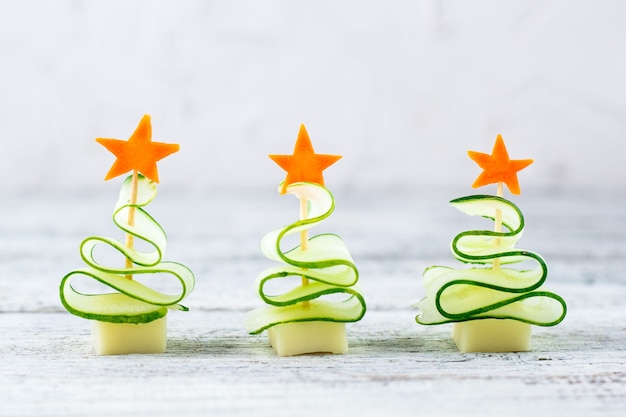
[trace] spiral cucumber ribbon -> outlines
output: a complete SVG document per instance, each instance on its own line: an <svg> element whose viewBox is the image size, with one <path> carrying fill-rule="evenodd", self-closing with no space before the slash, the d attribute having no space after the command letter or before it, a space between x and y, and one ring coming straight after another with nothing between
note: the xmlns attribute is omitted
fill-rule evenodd
<svg viewBox="0 0 626 417"><path fill-rule="evenodd" d="M187 308L179 304L193 289L195 282L194 276L190 269L179 263L161 260L166 247L166 234L159 224L142 208L153 200L157 192L156 183L139 174L136 204L130 204L131 178L130 175L122 185L120 196L113 213L113 222L122 230L144 241L150 246L151 250L143 252L128 247L120 241L106 237L93 236L85 239L80 245L80 254L87 266L70 272L61 280L60 293L62 304L71 313L84 318L106 322L119 323L147 323L165 316L168 309L187 310ZM157 274L177 280L181 284L178 294L167 294L159 292L135 280L126 278L130 274L135 275L150 274ZM94 258L94 249L100 245L108 245L133 262L134 266L127 268L102 266ZM112 293L94 294L81 293L72 286L71 280L80 276L98 281L116 291ZM128 212L134 206L136 211L134 225L128 223Z"/></svg>
<svg viewBox="0 0 626 417"><path fill-rule="evenodd" d="M268 258L283 264L263 270L256 279L256 285L259 296L268 306L250 311L246 318L246 330L252 334L257 334L275 325L293 322L316 321L345 322L355 322L362 318L366 310L365 301L356 284L358 280L358 271L343 240L335 234L320 234L309 239L306 250L301 250L300 244L284 253L281 249L281 242L285 237L311 228L329 216L334 209L334 199L330 191L321 185L305 182L289 184L285 192L307 200L308 214L306 219L297 221L283 228L270 232L262 238L260 246L263 254ZM266 285L274 280L286 279L290 277L303 277L310 280L309 285L299 286L281 294L271 295L266 292ZM326 300L317 298L327 295L342 293L347 297L340 300Z"/></svg>
<svg viewBox="0 0 626 417"><path fill-rule="evenodd" d="M454 257L463 263L480 264L492 267L460 270L438 266L427 268L423 276L425 297L415 305L421 310L415 321L421 324L438 324L488 318L511 319L539 326L553 326L562 321L566 313L566 304L563 298L547 290L543 286L547 276L547 265L541 256L532 252L515 248L524 228L524 218L519 208L511 202L501 197L481 195L473 195L452 200L451 205L469 215L477 215L492 219L496 210L502 210L502 225L509 231L470 230L459 234L452 241L451 247ZM530 260L538 265L534 269L519 270L506 267L492 268L495 259L499 259L502 266Z"/></svg>

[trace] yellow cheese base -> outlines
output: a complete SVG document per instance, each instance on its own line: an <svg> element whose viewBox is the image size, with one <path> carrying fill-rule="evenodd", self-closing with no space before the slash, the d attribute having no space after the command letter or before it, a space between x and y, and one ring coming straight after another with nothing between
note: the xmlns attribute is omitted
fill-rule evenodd
<svg viewBox="0 0 626 417"><path fill-rule="evenodd" d="M453 338L459 350L464 353L473 352L509 352L526 351L530 350L530 346L531 328L530 324L520 322L516 320L504 319L480 319L454 323L453 332Z"/></svg>
<svg viewBox="0 0 626 417"><path fill-rule="evenodd" d="M92 321L92 335L96 354L101 355L112 355L142 353L163 353L166 349L166 316L151 322L139 324L117 323L113 323L97 321Z"/></svg>
<svg viewBox="0 0 626 417"><path fill-rule="evenodd" d="M289 356L314 353L327 353L340 354L345 353L348 349L347 337L344 323L321 321L308 321L280 324L272 327L268 329L268 335L270 344L279 356Z"/></svg>

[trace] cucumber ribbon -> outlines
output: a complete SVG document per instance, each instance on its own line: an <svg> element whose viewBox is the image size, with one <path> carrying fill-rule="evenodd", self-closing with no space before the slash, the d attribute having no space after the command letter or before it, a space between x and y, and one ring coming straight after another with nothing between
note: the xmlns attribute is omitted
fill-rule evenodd
<svg viewBox="0 0 626 417"><path fill-rule="evenodd" d="M166 234L159 224L142 208L153 200L157 192L156 183L139 174L136 204L130 204L131 176L126 179L121 188L119 199L114 209L113 218L115 225L127 233L146 242L151 250L143 252L134 248L130 248L120 241L106 237L94 236L86 238L80 245L80 254L87 266L70 272L61 280L60 295L63 306L71 313L84 318L113 323L145 323L161 318L167 314L168 309L189 310L179 304L193 289L195 282L194 276L190 269L177 262L161 261L166 247ZM176 294L166 294L155 290L134 279L127 279L128 274L135 276L158 274L180 282L180 291ZM107 245L131 260L134 265L130 268L102 266L96 261L94 251L100 245ZM88 294L77 291L71 284L72 279L80 276L95 280L116 291L112 293ZM134 225L128 223L128 213L132 206L136 209Z"/></svg>
<svg viewBox="0 0 626 417"><path fill-rule="evenodd" d="M469 215L477 215L494 220L494 212L498 209L502 211L502 224L508 231L471 230L458 234L451 243L451 249L455 258L461 262L485 265L489 267L460 270L439 266L428 267L423 276L425 297L415 305L421 310L416 319L417 323L429 325L488 318L511 319L539 326L552 326L562 322L566 313L566 304L563 298L545 289L544 285L547 275L547 265L541 256L533 252L514 248L524 230L524 218L519 208L511 202L501 197L482 195L474 195L455 199L450 202L452 206ZM521 270L504 267L492 269L494 259L499 259L502 266L530 260L538 265L534 268Z"/></svg>
<svg viewBox="0 0 626 417"><path fill-rule="evenodd" d="M321 185L305 182L289 184L285 192L307 200L308 212L307 219L297 221L285 227L271 232L263 237L260 244L261 252L270 260L281 262L282 265L271 267L260 273L256 280L256 287L261 300L270 305L248 312L246 319L246 330L252 334L257 334L275 325L293 322L313 321L354 322L362 318L366 310L365 301L356 284L358 280L358 271L343 240L335 234L320 234L309 239L306 250L301 250L300 244L288 251L281 250L281 242L286 237L311 228L329 216L334 209L334 199L330 191ZM299 286L281 294L269 295L266 286L274 280L282 280L290 277L304 277L310 280L309 285ZM320 297L338 293L346 296L340 300L317 299Z"/></svg>

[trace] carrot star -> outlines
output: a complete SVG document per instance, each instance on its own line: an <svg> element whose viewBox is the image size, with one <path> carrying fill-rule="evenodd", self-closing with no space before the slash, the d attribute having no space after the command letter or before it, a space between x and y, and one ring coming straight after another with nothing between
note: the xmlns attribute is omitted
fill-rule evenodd
<svg viewBox="0 0 626 417"><path fill-rule="evenodd" d="M533 159L515 160L510 159L508 153L501 135L498 135L491 155L473 151L468 151L469 157L477 163L483 170L472 185L473 189L492 183L504 182L512 194L520 194L520 189L517 176L517 172L523 169L532 163Z"/></svg>
<svg viewBox="0 0 626 417"><path fill-rule="evenodd" d="M116 160L111 167L104 180L108 180L133 170L139 171L146 177L158 183L159 182L158 173L156 162L173 153L179 151L179 145L151 141L152 133L152 129L149 115L144 115L138 125L131 137L126 141L117 139L101 138L97 138L96 141L105 147L116 156Z"/></svg>
<svg viewBox="0 0 626 417"><path fill-rule="evenodd" d="M322 171L340 159L341 155L317 154L315 153L304 124L301 124L300 128L295 146L293 155L269 155L269 157L288 173L281 190L281 194L285 194L287 185L297 182L311 182L324 185Z"/></svg>

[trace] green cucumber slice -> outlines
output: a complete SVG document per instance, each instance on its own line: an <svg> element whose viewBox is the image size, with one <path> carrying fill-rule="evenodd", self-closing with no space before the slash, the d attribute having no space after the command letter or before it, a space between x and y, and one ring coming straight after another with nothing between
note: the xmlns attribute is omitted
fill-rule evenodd
<svg viewBox="0 0 626 417"><path fill-rule="evenodd" d="M318 184L302 182L290 184L285 192L307 200L308 204L307 220L299 220L285 227L273 231L264 236L261 241L261 252L269 259L283 264L269 268L259 274L255 284L260 298L269 305L249 312L246 318L246 330L252 334L257 334L275 325L292 322L313 321L356 322L364 316L366 309L366 303L357 285L358 271L344 241L336 234L322 234L310 237L306 250L300 250L300 245L288 250L283 250L280 245L285 237L312 228L330 215L334 209L334 199L329 190ZM266 290L269 282L298 276L308 278L311 282L305 286L299 286L281 294L269 295ZM318 298L332 294L343 294L346 298L339 301ZM301 304L308 300L308 305Z"/></svg>
<svg viewBox="0 0 626 417"><path fill-rule="evenodd" d="M60 286L60 296L62 304L70 313L88 319L117 323L145 323L161 318L167 314L168 309L188 310L179 303L194 289L195 279L190 269L177 262L161 261L166 247L166 234L159 224L142 208L153 200L157 191L156 184L140 174L138 178L138 190L134 225L128 225L128 211L131 207L130 198L131 175L124 182L113 215L113 222L122 230L146 242L151 250L142 252L135 249L130 249L120 241L106 237L94 236L86 238L80 245L80 254L87 267L71 271L63 277ZM148 274L162 276L179 282L180 288L176 294L167 294L156 291L136 280L130 280L125 277L129 274L136 275ZM94 259L94 251L98 245L108 245L132 261L136 265L130 268L103 266ZM87 294L77 291L72 285L72 280L78 277L86 277L97 281L118 292L99 294Z"/></svg>
<svg viewBox="0 0 626 417"><path fill-rule="evenodd" d="M417 323L429 325L489 318L511 319L540 326L554 326L564 319L567 309L566 304L562 297L545 289L544 285L547 275L547 265L541 256L533 252L514 248L524 230L524 219L519 207L507 200L498 196L474 195L451 200L451 205L469 215L479 215L493 220L496 208L501 210L503 227L508 230L500 232L485 230L473 230L460 233L452 240L451 249L456 259L462 262L483 265L488 267L459 270L438 266L427 268L423 275L425 297L415 305L421 310L416 319ZM528 270L518 270L504 266L495 271L492 267L495 258L503 265L531 260L537 264L536 268Z"/></svg>

